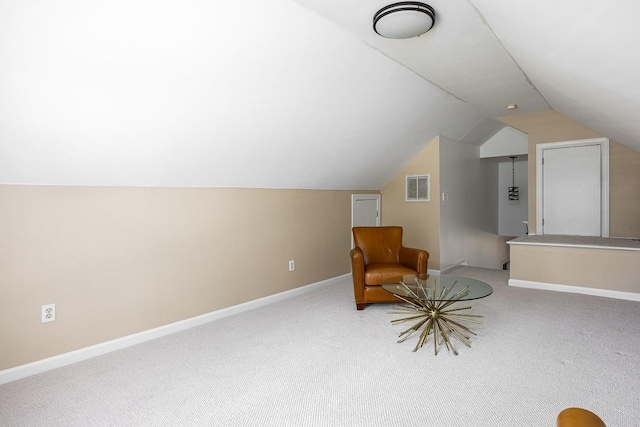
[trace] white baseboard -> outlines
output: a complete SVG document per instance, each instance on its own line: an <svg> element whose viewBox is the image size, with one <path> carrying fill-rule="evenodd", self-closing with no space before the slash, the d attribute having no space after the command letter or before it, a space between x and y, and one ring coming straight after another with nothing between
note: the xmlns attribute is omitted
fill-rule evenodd
<svg viewBox="0 0 640 427"><path fill-rule="evenodd" d="M572 293L576 293L625 300L636 301L640 302L640 293L627 292L603 289L583 287L569 285L555 284L514 279L509 279L508 284L510 286L535 289L548 290Z"/></svg>
<svg viewBox="0 0 640 427"><path fill-rule="evenodd" d="M212 321L260 307L305 293L316 288L336 283L352 274L347 274L254 300L159 327L94 345L33 362L4 370L0 371L0 385L75 363L161 337L208 323Z"/></svg>
<svg viewBox="0 0 640 427"><path fill-rule="evenodd" d="M440 273L440 274L445 275L454 270L462 266L468 266L468 262L464 258L463 260L448 266L444 268L441 268Z"/></svg>

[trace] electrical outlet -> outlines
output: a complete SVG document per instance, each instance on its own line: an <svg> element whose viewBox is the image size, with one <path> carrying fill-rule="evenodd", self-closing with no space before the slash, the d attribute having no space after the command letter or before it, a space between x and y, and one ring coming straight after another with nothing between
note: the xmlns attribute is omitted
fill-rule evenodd
<svg viewBox="0 0 640 427"><path fill-rule="evenodd" d="M55 321L56 317L56 311L55 304L50 304L46 305L43 305L42 308L41 315L42 323L52 322Z"/></svg>
<svg viewBox="0 0 640 427"><path fill-rule="evenodd" d="M293 260L289 260L288 266L289 264L289 270L290 272L295 270L295 261Z"/></svg>

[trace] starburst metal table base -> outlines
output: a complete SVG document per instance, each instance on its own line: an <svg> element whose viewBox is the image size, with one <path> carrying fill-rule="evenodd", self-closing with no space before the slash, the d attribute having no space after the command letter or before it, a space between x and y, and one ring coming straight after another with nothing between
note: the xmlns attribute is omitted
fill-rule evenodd
<svg viewBox="0 0 640 427"><path fill-rule="evenodd" d="M452 351L455 355L459 355L450 339L454 337L470 348L470 338L464 333L478 335L459 322L482 323L480 315L464 314L458 312L469 309L473 306L453 307L454 304L467 295L468 287L464 288L456 294L448 298L451 287L445 287L437 299L435 295L425 298L421 298L402 282L411 296L404 297L396 294L396 296L406 302L409 306L399 305L395 307L395 311L389 314L409 314L409 316L390 321L392 324L416 321L414 325L401 333L399 343L404 341L422 328L418 341L413 351L415 352L427 342L430 335L433 335L434 347L434 354L438 355L438 344L444 342L448 351Z"/></svg>

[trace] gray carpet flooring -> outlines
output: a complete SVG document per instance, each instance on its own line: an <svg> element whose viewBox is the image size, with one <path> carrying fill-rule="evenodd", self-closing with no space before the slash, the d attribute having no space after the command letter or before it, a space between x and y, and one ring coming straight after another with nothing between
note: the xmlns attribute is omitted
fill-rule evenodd
<svg viewBox="0 0 640 427"><path fill-rule="evenodd" d="M598 414L608 426L640 426L640 303L583 295L508 287L508 272L463 266L450 274L473 277L493 285L494 294L477 302L473 312L484 316L483 324L474 326L471 349L457 343L458 357L444 349L435 357L431 344L414 353L415 337L403 343L395 342L403 326L390 324L392 305L378 304L356 312L350 280L320 287L292 298L218 320L196 328L0 386L0 426L462 426L554 426L557 413L568 406L584 407Z"/></svg>

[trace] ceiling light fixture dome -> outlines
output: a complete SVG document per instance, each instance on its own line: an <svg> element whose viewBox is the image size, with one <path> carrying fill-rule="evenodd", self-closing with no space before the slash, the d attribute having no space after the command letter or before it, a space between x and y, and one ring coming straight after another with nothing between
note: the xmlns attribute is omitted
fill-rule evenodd
<svg viewBox="0 0 640 427"><path fill-rule="evenodd" d="M419 36L429 31L435 23L435 12L433 8L425 3L417 2L398 2L382 8L373 16L373 28L376 33L383 37L393 39L405 39Z"/></svg>

